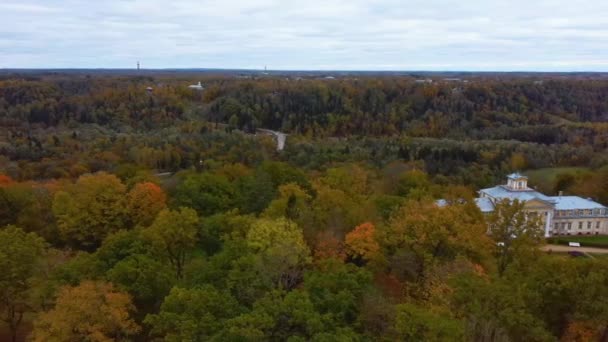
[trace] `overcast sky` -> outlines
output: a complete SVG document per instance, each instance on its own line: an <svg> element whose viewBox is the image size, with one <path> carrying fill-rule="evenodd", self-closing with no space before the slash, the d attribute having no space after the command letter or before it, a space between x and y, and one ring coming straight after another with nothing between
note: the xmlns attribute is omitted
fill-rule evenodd
<svg viewBox="0 0 608 342"><path fill-rule="evenodd" d="M139 59L143 68L247 68L260 69L267 65L268 69L416 70L459 70L608 71L608 0L458 0L383 0L373 1L351 0L221 0L0 0L0 68L133 68Z"/></svg>

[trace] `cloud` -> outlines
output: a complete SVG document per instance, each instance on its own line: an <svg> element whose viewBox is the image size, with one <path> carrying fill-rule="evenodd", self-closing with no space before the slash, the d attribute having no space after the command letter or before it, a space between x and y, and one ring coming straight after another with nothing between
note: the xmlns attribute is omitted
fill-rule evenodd
<svg viewBox="0 0 608 342"><path fill-rule="evenodd" d="M608 71L608 2L600 0L587 1L529 0L462 1L382 0L310 0L297 2L273 0L107 0L102 1L54 0L4 0L0 6L0 67L41 67L105 68L133 67L138 59L144 67L155 68L202 67L215 68L262 68L265 64L271 69L466 70L571 70Z"/></svg>

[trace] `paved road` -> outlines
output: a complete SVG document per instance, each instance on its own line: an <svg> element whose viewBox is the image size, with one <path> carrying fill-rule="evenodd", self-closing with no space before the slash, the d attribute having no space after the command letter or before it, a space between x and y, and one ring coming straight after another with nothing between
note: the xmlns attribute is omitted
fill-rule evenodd
<svg viewBox="0 0 608 342"><path fill-rule="evenodd" d="M602 254L608 254L608 249L599 248L591 247L573 247L561 245L557 245L548 244L540 248L545 251L566 252L573 251L577 251L585 253Z"/></svg>

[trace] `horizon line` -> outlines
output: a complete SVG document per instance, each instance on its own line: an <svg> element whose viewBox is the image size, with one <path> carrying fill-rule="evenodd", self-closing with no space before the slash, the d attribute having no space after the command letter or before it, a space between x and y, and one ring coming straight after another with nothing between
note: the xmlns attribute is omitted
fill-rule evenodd
<svg viewBox="0 0 608 342"><path fill-rule="evenodd" d="M27 68L1 67L0 71L87 71L85 70L100 71L132 71L136 72L147 71L194 71L198 70L203 71L241 71L266 73L277 72L330 72L347 73L351 72L384 73L479 73L530 73L549 74L572 73L585 73L608 74L608 70L528 70L524 69L506 70L484 70L462 69L397 69L293 69L289 68L283 69L233 68L203 67L173 67L151 68L113 67L31 67Z"/></svg>

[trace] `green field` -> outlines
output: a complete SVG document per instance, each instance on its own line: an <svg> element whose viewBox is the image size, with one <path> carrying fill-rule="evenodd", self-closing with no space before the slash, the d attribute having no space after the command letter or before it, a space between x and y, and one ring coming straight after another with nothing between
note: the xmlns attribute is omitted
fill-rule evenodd
<svg viewBox="0 0 608 342"><path fill-rule="evenodd" d="M576 173L588 171L588 168L580 167L556 167L554 168L545 168L541 169L529 170L522 172L522 173L529 178L529 185L536 188L536 189L549 195L550 195L556 178L558 174L565 173L570 173L574 174Z"/></svg>

